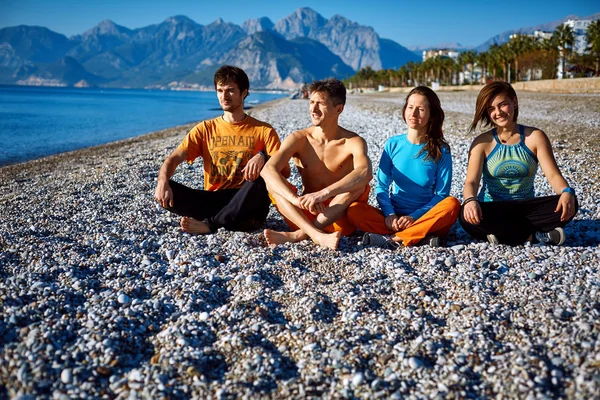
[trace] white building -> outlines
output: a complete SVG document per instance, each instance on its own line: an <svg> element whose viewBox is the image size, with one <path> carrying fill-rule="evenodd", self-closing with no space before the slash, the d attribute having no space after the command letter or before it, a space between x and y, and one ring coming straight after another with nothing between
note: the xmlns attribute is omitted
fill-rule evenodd
<svg viewBox="0 0 600 400"><path fill-rule="evenodd" d="M574 52L581 55L585 53L588 45L587 40L587 32L589 25L594 21L590 20L567 20L564 24L571 27L573 31L575 40L572 48ZM562 70L562 62L559 62L558 66L557 75L558 78L561 79L569 75Z"/></svg>
<svg viewBox="0 0 600 400"><path fill-rule="evenodd" d="M450 49L432 49L428 50L424 50L422 53L422 60L424 61L430 58L433 58L437 56L448 57L452 59L456 62L460 53L458 51Z"/></svg>
<svg viewBox="0 0 600 400"><path fill-rule="evenodd" d="M581 55L586 51L588 43L587 42L587 32L589 25L594 21L590 20L568 20L563 24L570 26L572 29L575 37L575 41L573 47L573 51Z"/></svg>

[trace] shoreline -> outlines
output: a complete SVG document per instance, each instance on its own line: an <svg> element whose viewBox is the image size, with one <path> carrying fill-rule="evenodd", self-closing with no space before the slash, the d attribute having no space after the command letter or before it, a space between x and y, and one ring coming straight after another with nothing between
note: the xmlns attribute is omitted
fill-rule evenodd
<svg viewBox="0 0 600 400"><path fill-rule="evenodd" d="M37 164L47 162L55 164L71 157L83 157L87 154L96 152L109 151L117 147L131 145L149 140L158 139L180 134L183 129L186 133L202 120L199 121L175 126L159 130L141 134L137 136L119 140L60 153L50 155L21 162L0 166L0 172L12 174L15 168L28 168L28 164L32 164L32 169ZM287 98L281 98L267 101L256 105L249 106L245 111L250 115L256 111L273 106L278 102Z"/></svg>
<svg viewBox="0 0 600 400"><path fill-rule="evenodd" d="M520 122L542 128L553 141L557 163L578 196L580 212L565 229L568 238L564 246L495 246L471 240L457 223L452 229L443 247L417 246L394 251L362 246L360 234L341 239L339 251L326 250L306 241L269 248L260 230L248 233L220 230L211 235L193 236L180 231L179 218L160 208L152 198L159 166L188 131L185 125L107 144L0 169L0 383L0 397L113 398L274 398L519 398L532 397L592 398L599 392L600 322L600 207L596 194L600 192L598 140L600 136L600 103L595 96L528 93L519 93ZM375 171L384 142L405 128L399 114L404 96L350 96L339 124L365 137ZM474 108L475 92L440 92L446 115L444 131L453 153L452 195L461 198L469 145L475 135L466 133ZM251 110L252 116L272 124L282 138L310 124L307 101L282 99ZM202 162L179 166L174 179L191 187L202 187ZM272 207L266 225L271 228L286 229L281 217ZM540 171L536 179L536 195L553 193ZM291 180L298 184L298 175L293 170Z"/></svg>

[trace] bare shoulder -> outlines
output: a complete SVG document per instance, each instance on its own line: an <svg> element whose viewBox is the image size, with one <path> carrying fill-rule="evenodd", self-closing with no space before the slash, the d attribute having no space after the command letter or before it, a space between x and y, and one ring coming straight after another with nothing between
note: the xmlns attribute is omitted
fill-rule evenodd
<svg viewBox="0 0 600 400"><path fill-rule="evenodd" d="M310 135L310 128L299 130L298 130L291 133L286 137L285 141L292 142L301 142L306 140Z"/></svg>
<svg viewBox="0 0 600 400"><path fill-rule="evenodd" d="M366 144L366 142L361 136L356 133L346 129L342 127L338 127L338 134L340 139L353 143L359 144L360 143Z"/></svg>
<svg viewBox="0 0 600 400"><path fill-rule="evenodd" d="M490 144L494 142L494 138L492 130L479 134L475 139L474 139L471 145L471 148L482 147L486 147Z"/></svg>
<svg viewBox="0 0 600 400"><path fill-rule="evenodd" d="M524 126L524 135L526 139L530 138L536 140L546 140L547 136L545 132L538 128L534 127Z"/></svg>

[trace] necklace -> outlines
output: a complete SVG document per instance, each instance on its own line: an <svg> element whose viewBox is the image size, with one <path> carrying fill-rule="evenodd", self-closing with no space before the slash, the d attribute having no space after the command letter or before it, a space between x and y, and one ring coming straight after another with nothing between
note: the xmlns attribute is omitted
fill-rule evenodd
<svg viewBox="0 0 600 400"><path fill-rule="evenodd" d="M498 133L498 138L499 138L501 143L506 143L511 139L513 135L520 133L518 132L512 132L512 130L506 139L505 139L499 134Z"/></svg>

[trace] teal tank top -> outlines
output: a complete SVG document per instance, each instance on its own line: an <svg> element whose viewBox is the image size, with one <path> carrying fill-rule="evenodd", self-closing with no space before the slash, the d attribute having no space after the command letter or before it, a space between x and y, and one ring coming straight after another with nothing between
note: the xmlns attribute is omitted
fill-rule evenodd
<svg viewBox="0 0 600 400"><path fill-rule="evenodd" d="M497 201L526 199L534 197L534 181L538 165L537 157L533 153L525 144L524 139L524 126L519 124L520 134L520 139L519 143L511 145L502 144L499 140L496 129L492 131L496 144L494 148L485 160L482 172L483 181L483 185L478 197L478 201Z"/></svg>

